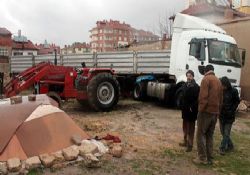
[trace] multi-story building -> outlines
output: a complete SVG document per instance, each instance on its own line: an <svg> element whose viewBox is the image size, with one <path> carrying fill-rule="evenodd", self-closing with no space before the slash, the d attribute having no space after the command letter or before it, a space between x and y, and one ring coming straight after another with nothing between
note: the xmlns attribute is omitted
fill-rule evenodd
<svg viewBox="0 0 250 175"><path fill-rule="evenodd" d="M11 35L12 35L10 31L9 31L5 28L1 28L0 26L0 72L1 76L0 83L0 90L2 93L2 86L1 86L4 82L5 84L8 80L10 70L9 69L9 61L11 54L12 42ZM3 83L2 82L3 80Z"/></svg>
<svg viewBox="0 0 250 175"><path fill-rule="evenodd" d="M95 27L90 30L91 34L90 39L91 37L91 46L92 52L101 51L99 52L106 51L113 51L116 49L115 48L128 45L131 41L131 34L132 34L130 25L125 23L121 23L118 21L113 20L107 21L108 20L105 20L101 21L97 21L96 23L96 27Z"/></svg>
<svg viewBox="0 0 250 175"><path fill-rule="evenodd" d="M12 42L12 55L14 56L21 55L25 56L30 55L37 55L38 51L38 48L29 40L28 40L26 36L21 35L21 30L18 31L18 36L14 36Z"/></svg>
<svg viewBox="0 0 250 175"><path fill-rule="evenodd" d="M241 12L233 9L231 8L232 6L232 1L230 0L191 0L188 8L187 8L180 13L182 13L199 17L207 20L213 23L220 23L229 20L242 18L247 16L247 14Z"/></svg>
<svg viewBox="0 0 250 175"><path fill-rule="evenodd" d="M77 42L76 42L71 45L65 45L63 49L61 49L61 53L66 55L67 54L80 54L88 52L90 52L90 45L84 42L83 43Z"/></svg>
<svg viewBox="0 0 250 175"><path fill-rule="evenodd" d="M236 9L241 12L248 14L250 14L250 0L232 0L232 4L234 9Z"/></svg>
<svg viewBox="0 0 250 175"><path fill-rule="evenodd" d="M139 30L138 30L134 28L131 29L132 33L132 37L133 41L140 42L148 42L155 41L159 41L159 36L156 35L149 31Z"/></svg>
<svg viewBox="0 0 250 175"><path fill-rule="evenodd" d="M58 46L55 44L49 44L46 39L43 44L41 44L37 45L39 44L34 45L38 48L38 55L54 54L55 54L55 52L58 54L60 54L60 46Z"/></svg>

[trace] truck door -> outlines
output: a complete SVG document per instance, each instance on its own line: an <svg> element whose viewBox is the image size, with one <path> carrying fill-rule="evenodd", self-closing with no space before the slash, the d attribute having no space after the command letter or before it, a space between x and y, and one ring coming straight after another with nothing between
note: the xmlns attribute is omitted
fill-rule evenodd
<svg viewBox="0 0 250 175"><path fill-rule="evenodd" d="M199 85L203 77L204 73L204 65L208 64L207 63L206 56L206 40L204 39L200 39L194 38L188 43L190 44L189 55L186 66L186 69L189 70L189 69L194 71L195 75L195 77L194 77Z"/></svg>

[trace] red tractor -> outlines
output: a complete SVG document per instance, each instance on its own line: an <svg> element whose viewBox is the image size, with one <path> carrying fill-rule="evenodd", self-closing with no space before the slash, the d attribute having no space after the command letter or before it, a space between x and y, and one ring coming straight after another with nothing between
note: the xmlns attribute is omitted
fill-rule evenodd
<svg viewBox="0 0 250 175"><path fill-rule="evenodd" d="M78 69L73 67L59 66L53 64L49 62L43 62L39 64L32 67L13 77L11 81L4 87L4 95L7 97L15 96L21 92L28 89L33 86L35 94L46 94L58 102L60 107L62 100L66 100L70 98L75 98L81 103L85 101L88 101L90 105L94 110L99 111L108 111L112 109L118 102L120 90L119 84L116 78L112 69L98 68L89 68L85 67L83 62L83 67Z"/></svg>

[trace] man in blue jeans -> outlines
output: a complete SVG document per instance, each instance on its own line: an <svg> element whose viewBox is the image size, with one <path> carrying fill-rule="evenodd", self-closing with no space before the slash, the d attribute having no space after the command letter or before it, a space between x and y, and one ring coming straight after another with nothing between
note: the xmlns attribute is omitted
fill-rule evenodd
<svg viewBox="0 0 250 175"><path fill-rule="evenodd" d="M224 155L226 151L229 151L233 149L234 148L233 143L230 137L230 136L232 125L235 120L235 112L240 102L240 100L238 92L234 87L232 87L230 82L228 78L226 77L222 77L221 80L222 85L223 89L223 102L219 118L220 124L220 130L223 138L222 139L220 149L220 154L223 155Z"/></svg>

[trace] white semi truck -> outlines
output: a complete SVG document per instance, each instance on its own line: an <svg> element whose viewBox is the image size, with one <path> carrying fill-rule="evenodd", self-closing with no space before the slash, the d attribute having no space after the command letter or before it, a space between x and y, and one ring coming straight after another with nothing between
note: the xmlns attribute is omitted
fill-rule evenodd
<svg viewBox="0 0 250 175"><path fill-rule="evenodd" d="M137 78L136 85L134 91L134 97L137 99L141 99L146 96L155 97L161 100L174 100L178 106L182 91L179 89L186 80L186 71L190 69L194 71L196 81L199 85L204 75L204 69L207 64L212 64L215 69L215 73L217 77L227 76L234 87L235 86L240 92L240 86L241 68L244 64L245 58L245 49L239 49L234 38L226 34L224 30L217 26L199 18L182 14L177 14L173 26L173 33L169 63L169 79L162 79L162 81L153 75L146 75ZM174 83L171 79L175 79Z"/></svg>

